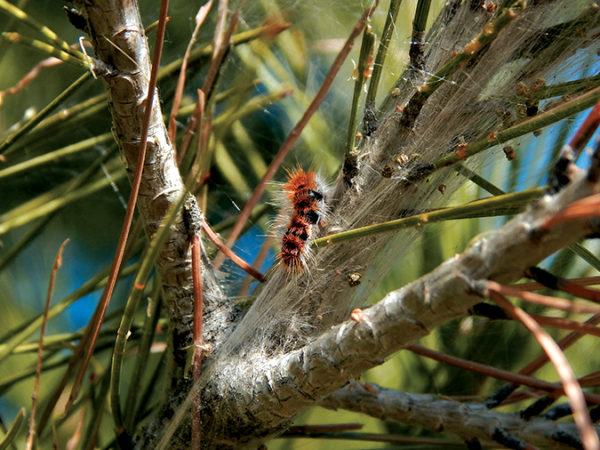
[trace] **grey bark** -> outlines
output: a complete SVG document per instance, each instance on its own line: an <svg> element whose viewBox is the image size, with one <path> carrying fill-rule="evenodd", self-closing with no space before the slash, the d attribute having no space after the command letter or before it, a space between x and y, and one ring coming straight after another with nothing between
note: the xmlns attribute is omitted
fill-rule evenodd
<svg viewBox="0 0 600 450"><path fill-rule="evenodd" d="M147 40L135 1L111 0L85 1L76 2L87 20L96 58L103 63L101 74L109 96L109 107L113 120L113 134L122 152L128 175L132 178L138 165L138 155L150 74L150 60ZM137 206L149 237L153 236L170 207L187 192L176 164L174 151L167 135L160 106L160 99L156 91L154 98L148 136L144 171ZM169 316L176 364L184 366L188 349L192 343L193 306L189 230L181 213L172 225L170 234L158 257L157 264L163 283L163 292ZM214 343L226 332L236 313L235 304L223 295L211 271L207 269L204 281L206 287L204 341ZM194 217L202 215L193 202L190 207Z"/></svg>
<svg viewBox="0 0 600 450"><path fill-rule="evenodd" d="M574 424L554 421L541 417L526 421L515 414L492 411L480 403L464 403L457 401L445 400L432 395L423 395L401 392L371 384L367 390L359 383L351 383L346 387L335 392L320 403L323 407L331 409L345 409L361 413L387 421L393 421L422 427L434 431L442 431L457 434L463 441L470 441L476 438L483 442L495 443L500 435L507 434L531 445L545 449L573 449L573 443L578 441L578 432Z"/></svg>

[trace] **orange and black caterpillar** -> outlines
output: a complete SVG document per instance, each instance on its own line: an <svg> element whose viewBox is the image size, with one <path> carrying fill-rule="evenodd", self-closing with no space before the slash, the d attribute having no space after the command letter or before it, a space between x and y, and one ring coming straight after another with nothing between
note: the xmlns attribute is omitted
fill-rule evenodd
<svg viewBox="0 0 600 450"><path fill-rule="evenodd" d="M314 172L305 171L300 167L294 171L288 171L288 180L283 187L292 206L292 216L288 226L283 236L280 257L281 264L285 266L288 271L296 273L301 271L305 268L310 238L314 228L322 224L324 196L319 190Z"/></svg>

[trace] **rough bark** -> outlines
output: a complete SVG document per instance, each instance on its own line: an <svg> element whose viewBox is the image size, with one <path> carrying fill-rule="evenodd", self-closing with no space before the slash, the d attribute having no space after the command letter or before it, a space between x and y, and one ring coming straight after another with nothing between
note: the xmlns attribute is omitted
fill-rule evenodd
<svg viewBox="0 0 600 450"><path fill-rule="evenodd" d="M136 2L127 0L107 0L85 1L76 2L86 19L96 58L104 63L105 71L101 74L109 96L109 107L113 120L113 134L122 152L130 179L136 171L150 71L149 49ZM148 236L152 237L169 209L186 191L185 187L176 164L174 151L167 134L161 111L158 91L154 98L147 142L145 165L137 205ZM184 365L187 350L192 343L193 311L191 265L189 243L189 231L183 218L179 213L157 261L163 283L163 290L172 329L174 352L177 364ZM205 298L205 342L216 342L219 334L225 332L234 315L233 303L224 297L214 278L208 273L205 278L208 294ZM199 217L201 212L196 209L195 214Z"/></svg>
<svg viewBox="0 0 600 450"><path fill-rule="evenodd" d="M491 443L500 441L505 436L510 436L537 447L547 449L573 449L573 444L579 441L578 432L574 424L559 422L542 417L526 420L515 414L492 411L481 403L462 403L458 401L445 400L432 395L423 395L401 392L371 384L367 388L359 383L352 383L346 387L335 392L320 403L323 407L331 409L345 409L369 415L387 421L393 421L422 427L434 431L454 433L466 442L475 439Z"/></svg>

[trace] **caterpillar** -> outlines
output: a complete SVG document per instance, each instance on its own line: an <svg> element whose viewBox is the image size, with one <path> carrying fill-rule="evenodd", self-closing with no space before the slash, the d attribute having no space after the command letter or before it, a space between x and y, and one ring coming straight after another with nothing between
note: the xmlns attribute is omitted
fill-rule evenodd
<svg viewBox="0 0 600 450"><path fill-rule="evenodd" d="M306 261L310 246L309 242L315 228L323 225L324 203L324 195L318 187L314 171L305 171L299 167L295 170L287 171L288 179L283 188L292 207L292 216L282 238L280 256L280 262L290 273L298 273L306 268Z"/></svg>

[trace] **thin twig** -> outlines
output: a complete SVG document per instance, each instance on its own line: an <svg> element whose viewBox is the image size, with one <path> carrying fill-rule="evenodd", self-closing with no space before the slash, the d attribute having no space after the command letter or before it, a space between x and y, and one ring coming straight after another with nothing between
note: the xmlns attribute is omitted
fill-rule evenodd
<svg viewBox="0 0 600 450"><path fill-rule="evenodd" d="M531 315L541 326L550 327L567 330L573 330L581 334L587 334L600 337L600 328L592 325L564 318L553 317L531 314ZM512 320L511 317L507 316L503 309L497 306L486 303L481 303L474 306L470 311L473 315L475 315L488 318L492 320Z"/></svg>
<svg viewBox="0 0 600 450"><path fill-rule="evenodd" d="M485 403L491 408L506 402L506 399L519 387L519 383L511 383L513 384L501 386ZM518 373L526 376L530 376L546 364L549 360L547 354L543 352L518 372ZM558 342L558 346L564 350L568 348L583 337L586 335L578 332L572 332L565 336ZM600 323L600 313L599 313L592 316L584 322L584 325L592 326Z"/></svg>
<svg viewBox="0 0 600 450"><path fill-rule="evenodd" d="M48 314L50 303L54 289L55 282L57 273L62 264L62 258L63 250L69 241L68 237L60 246L54 261L49 284L40 333L37 361L36 370L36 374L32 396L32 408L27 439L26 448L30 450L33 448L35 436L37 404L38 404L39 384L42 366L42 355L44 344L44 339L48 318Z"/></svg>
<svg viewBox="0 0 600 450"><path fill-rule="evenodd" d="M227 30L224 29L228 6L228 0L220 0L218 10L218 15L217 24L214 35L213 46L213 56L206 77L202 86L202 90L205 94L207 99L211 98L217 77L222 66L224 58L230 46L230 40L237 25L239 17L239 7L234 12L231 18L229 26Z"/></svg>
<svg viewBox="0 0 600 450"><path fill-rule="evenodd" d="M600 124L600 101L598 101L595 106L589 114L583 124L579 128L577 132L568 145L563 151L561 158L565 156L566 153L571 152L570 156L575 159L581 152L585 145L593 135Z"/></svg>
<svg viewBox="0 0 600 450"><path fill-rule="evenodd" d="M423 356L434 359L438 361L483 375L512 382L548 392L551 396L559 396L565 393L563 389L558 383L551 383L527 376L500 369L482 364L448 355L414 344L406 346L406 349ZM596 394L584 393L584 397L589 403L600 404L600 395Z"/></svg>
<svg viewBox="0 0 600 450"><path fill-rule="evenodd" d="M186 73L188 62L192 48L197 38L198 33L208 14L212 6L213 0L209 0L204 5L200 7L195 17L195 27L183 57L179 76L177 82L176 89L174 94L172 107L168 123L168 136L174 148L176 148L175 140L176 134L176 118L179 108L185 83Z"/></svg>
<svg viewBox="0 0 600 450"><path fill-rule="evenodd" d="M193 138L195 132L200 143L200 134L196 129L200 130L203 122L205 105L206 100L204 94L201 89L197 89L197 99L194 110L189 120L183 137L181 146L177 154L177 163L183 173L186 167L181 167Z"/></svg>
<svg viewBox="0 0 600 450"><path fill-rule="evenodd" d="M542 316L531 314L531 317L543 326L566 330L573 330L579 333L600 337L600 327L590 325L576 321L563 318Z"/></svg>
<svg viewBox="0 0 600 450"><path fill-rule="evenodd" d="M573 280L569 280L558 277L547 271L538 267L532 267L527 271L526 275L534 279L546 287L552 289L558 289L578 297L590 300L596 302L600 302L600 292L596 290L586 288L579 284Z"/></svg>
<svg viewBox="0 0 600 450"><path fill-rule="evenodd" d="M589 286L600 285L600 276L593 276L589 277L585 277L565 279L564 281L567 281L571 284L579 286ZM515 289L528 291L539 290L543 290L549 287L544 284L539 282L526 282L524 283L514 284L510 286Z"/></svg>
<svg viewBox="0 0 600 450"><path fill-rule="evenodd" d="M216 233L214 233L204 219L202 222L202 230L204 233L219 250L233 262L257 280L264 283L267 279L258 271L237 255L222 242Z"/></svg>
<svg viewBox="0 0 600 450"><path fill-rule="evenodd" d="M273 244L274 238L273 236L268 236L264 241L254 261L253 262L252 267L259 271L266 258ZM245 296L250 288L252 282L252 278L247 275L244 279L240 290L237 295L239 297Z"/></svg>
<svg viewBox="0 0 600 450"><path fill-rule="evenodd" d="M201 266L201 258L202 260L200 237L196 234L192 234L191 239L192 269L194 289L194 330L193 334L194 338L194 349L193 372L194 382L198 379L201 372L202 348L203 343L202 336L203 301L203 292Z"/></svg>
<svg viewBox="0 0 600 450"><path fill-rule="evenodd" d="M494 287L495 291L501 294L506 295L513 296L534 304L581 313L599 313L598 307L590 306L579 303L575 303L569 300L564 299L516 289L511 286L507 286L499 284L495 284Z"/></svg>
<svg viewBox="0 0 600 450"><path fill-rule="evenodd" d="M598 370L593 372L592 372L582 377L578 380L582 386L598 386L600 383L600 371Z"/></svg>
<svg viewBox="0 0 600 450"><path fill-rule="evenodd" d="M527 375L531 375L541 368L548 360L547 354L543 353L541 355L519 371L520 374ZM574 332L568 334L558 342L559 347L564 350L586 335ZM583 323L587 325L595 325L600 323L600 313L599 313L592 316Z"/></svg>
<svg viewBox="0 0 600 450"><path fill-rule="evenodd" d="M211 131L213 122L214 101L207 105L208 100L205 93L202 89L197 89L198 100L196 123L196 150L186 182L187 187L192 193L197 194L198 189L205 185L208 178L211 161L212 157L208 154ZM200 210L206 211L206 198L201 198L199 204Z"/></svg>
<svg viewBox="0 0 600 450"><path fill-rule="evenodd" d="M501 295L496 292L493 288L495 282L487 282L489 296L512 316L523 324L532 334L538 342L554 365L559 376L562 382L564 391L568 398L573 412L573 418L580 432L585 450L600 449L600 441L594 429L588 413L586 403L582 389L575 377L563 352L553 339L543 330L531 316L521 309L513 305Z"/></svg>
<svg viewBox="0 0 600 450"><path fill-rule="evenodd" d="M192 272L194 289L194 326L193 333L194 347L192 369L194 383L199 379L201 372L201 367L203 352L202 325L203 315L203 292L201 268L201 244L198 234L191 234L191 241ZM191 447L193 450L200 449L201 442L200 437L200 425L201 421L200 414L200 395L198 394L194 402L192 409L192 428Z"/></svg>
<svg viewBox="0 0 600 450"><path fill-rule="evenodd" d="M417 71L421 71L425 69L424 52L424 41L425 29L429 13L431 2L431 0L420 0L418 1L413 21L413 26L409 53L411 66Z"/></svg>
<svg viewBox="0 0 600 450"><path fill-rule="evenodd" d="M600 217L600 194L595 194L579 200L567 206L560 211L541 225L540 230L544 231L567 221L573 220L590 219Z"/></svg>

